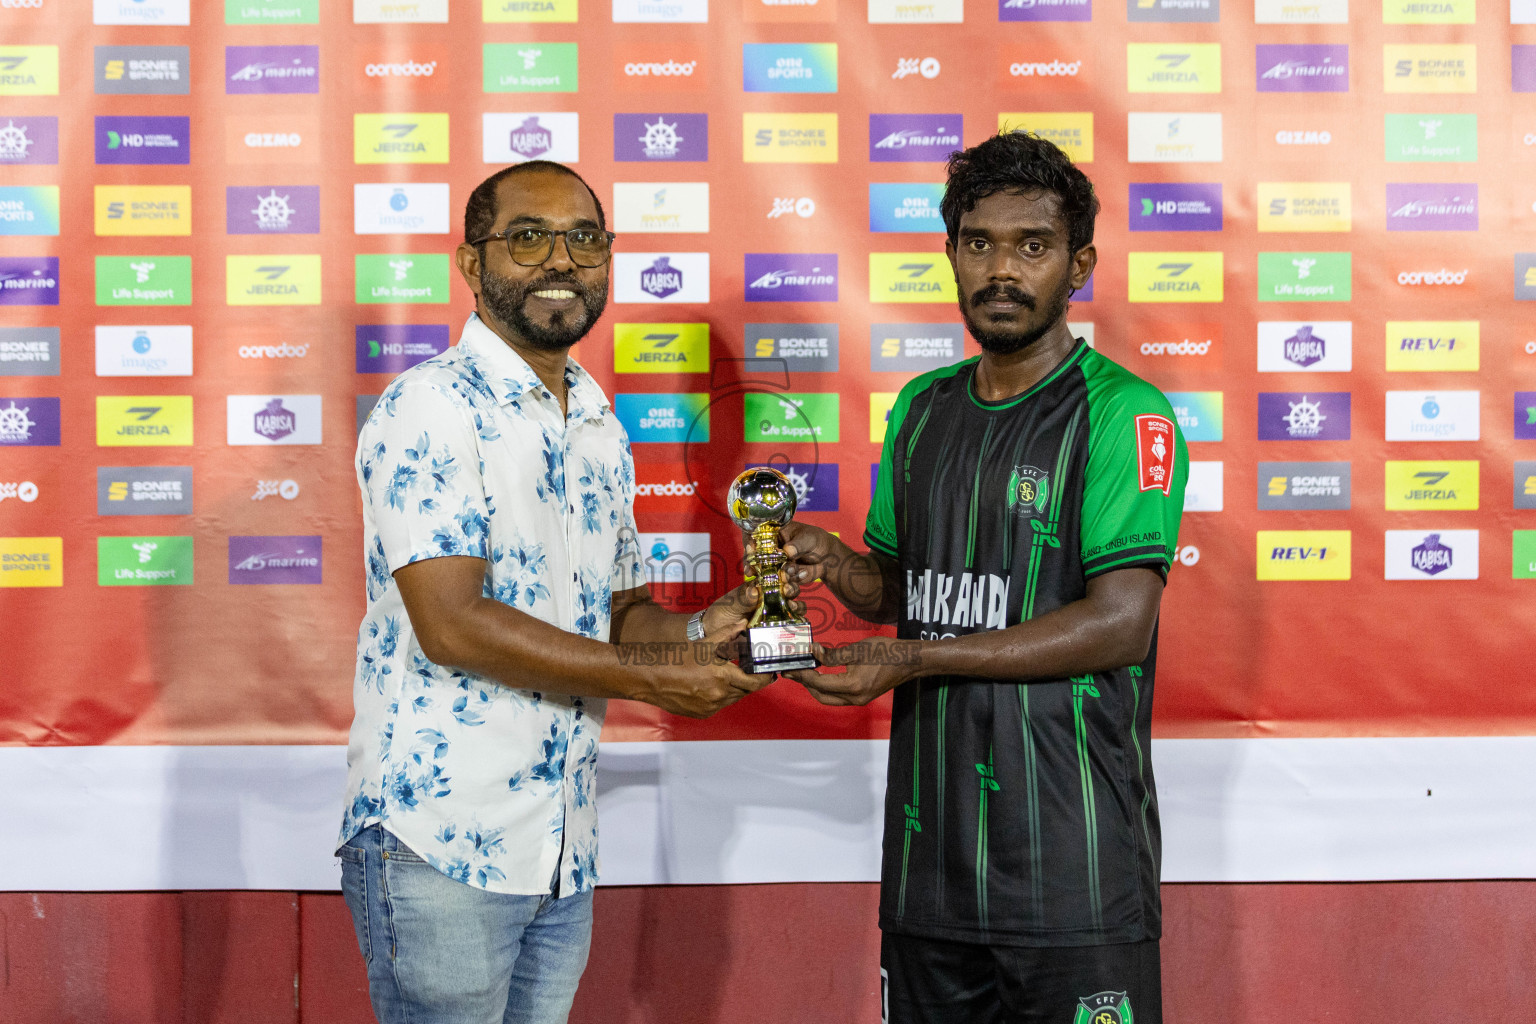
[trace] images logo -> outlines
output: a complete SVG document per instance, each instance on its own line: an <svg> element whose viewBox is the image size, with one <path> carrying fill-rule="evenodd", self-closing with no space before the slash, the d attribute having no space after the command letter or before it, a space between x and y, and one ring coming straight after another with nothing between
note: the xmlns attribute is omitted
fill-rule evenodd
<svg viewBox="0 0 1536 1024"><path fill-rule="evenodd" d="M1219 93L1221 89L1221 51L1219 43L1186 44L1128 43L1127 48L1127 91L1134 93Z"/></svg>
<svg viewBox="0 0 1536 1024"><path fill-rule="evenodd" d="M838 123L836 114L786 114L744 113L743 118L743 161L749 163L836 163L838 158Z"/></svg>
<svg viewBox="0 0 1536 1024"><path fill-rule="evenodd" d="M97 185L94 190L95 202L95 233L99 236L185 236L191 234L191 186L127 186Z"/></svg>
<svg viewBox="0 0 1536 1024"><path fill-rule="evenodd" d="M354 183L354 233L359 235L382 234L446 234L449 230L449 187L447 183L416 183L412 184Z"/></svg>
<svg viewBox="0 0 1536 1024"><path fill-rule="evenodd" d="M1261 372L1349 372L1352 368L1352 321L1313 322L1263 321L1258 324L1257 369Z"/></svg>
<svg viewBox="0 0 1536 1024"><path fill-rule="evenodd" d="M96 46L94 52L95 94L116 94L187 95L190 91L190 74L189 46Z"/></svg>
<svg viewBox="0 0 1536 1024"><path fill-rule="evenodd" d="M1222 392L1167 392L1166 396L1175 414L1179 429L1188 442L1220 442L1224 435L1224 396Z"/></svg>
<svg viewBox="0 0 1536 1024"><path fill-rule="evenodd" d="M869 188L869 230L876 233L893 232L913 233L920 232L943 233L944 227L940 210L944 186L936 183L870 183Z"/></svg>
<svg viewBox="0 0 1536 1024"><path fill-rule="evenodd" d="M1385 44L1383 48L1384 91L1388 93L1475 93L1477 89L1476 44Z"/></svg>
<svg viewBox="0 0 1536 1024"><path fill-rule="evenodd" d="M750 365L757 366L756 360L772 361L761 368L771 371L778 369L793 372L837 372L839 365L839 325L835 323L750 323L745 326L745 352Z"/></svg>
<svg viewBox="0 0 1536 1024"><path fill-rule="evenodd" d="M1223 226L1222 184L1177 184L1131 183L1129 195L1130 231L1221 231Z"/></svg>
<svg viewBox="0 0 1536 1024"><path fill-rule="evenodd" d="M62 537L0 537L0 587L62 587Z"/></svg>
<svg viewBox="0 0 1536 1024"><path fill-rule="evenodd" d="M752 443L821 442L837 442L840 438L840 396L836 394L800 393L766 394L750 392L743 395L745 440Z"/></svg>
<svg viewBox="0 0 1536 1024"><path fill-rule="evenodd" d="M0 398L0 447L17 446L56 446L60 444L60 400L56 398Z"/></svg>
<svg viewBox="0 0 1536 1024"><path fill-rule="evenodd" d="M0 125L0 166L27 164L34 165L56 165L58 161L58 117L6 117L4 125Z"/></svg>
<svg viewBox="0 0 1536 1024"><path fill-rule="evenodd" d="M95 329L95 371L97 376L190 376L193 371L193 331L190 325L121 326L97 325Z"/></svg>
<svg viewBox="0 0 1536 1024"><path fill-rule="evenodd" d="M1256 46L1257 88L1259 92L1347 92L1349 88L1349 49L1347 45L1261 45Z"/></svg>
<svg viewBox="0 0 1536 1024"><path fill-rule="evenodd" d="M1351 435L1351 396L1350 392L1312 393L1261 392L1258 397L1258 436L1260 440L1322 441L1349 440Z"/></svg>
<svg viewBox="0 0 1536 1024"><path fill-rule="evenodd" d="M317 445L322 443L322 397L318 395L229 395L227 399L227 443L232 446L267 445Z"/></svg>
<svg viewBox="0 0 1536 1024"><path fill-rule="evenodd" d="M191 305L192 287L191 256L99 256L95 257L96 305Z"/></svg>
<svg viewBox="0 0 1536 1024"><path fill-rule="evenodd" d="M291 46L227 46L225 64L225 92L231 94L319 93L319 47L312 45Z"/></svg>
<svg viewBox="0 0 1536 1024"><path fill-rule="evenodd" d="M1478 227L1478 187L1476 183L1454 184L1390 184L1386 185L1387 197L1387 230L1392 231L1476 231Z"/></svg>
<svg viewBox="0 0 1536 1024"><path fill-rule="evenodd" d="M96 401L96 442L98 446L189 446L193 444L193 398L189 396L97 396Z"/></svg>
<svg viewBox="0 0 1536 1024"><path fill-rule="evenodd" d="M704 532L684 533L662 533L640 532L637 538L650 584L706 583L712 579L710 535Z"/></svg>
<svg viewBox="0 0 1536 1024"><path fill-rule="evenodd" d="M1385 157L1388 162L1474 162L1478 159L1477 114L1389 114L1385 114Z"/></svg>
<svg viewBox="0 0 1536 1024"><path fill-rule="evenodd" d="M306 536L230 536L228 553L228 583L236 585L285 584L320 584L322 580L322 538L316 535Z"/></svg>
<svg viewBox="0 0 1536 1024"><path fill-rule="evenodd" d="M709 395L701 393L673 393L621 394L614 394L614 410L632 443L658 443L707 442L709 438Z"/></svg>
<svg viewBox="0 0 1536 1024"><path fill-rule="evenodd" d="M705 182L645 182L641 183L614 183L614 227L619 232L666 233L701 233L709 231L709 184Z"/></svg>
<svg viewBox="0 0 1536 1024"><path fill-rule="evenodd" d="M877 253L869 256L870 302L901 303L937 302L953 304L958 301L953 271L941 254L918 252Z"/></svg>
<svg viewBox="0 0 1536 1024"><path fill-rule="evenodd" d="M57 257L0 257L0 305L59 305L59 261Z"/></svg>
<svg viewBox="0 0 1536 1024"><path fill-rule="evenodd" d="M708 21L708 0L614 0L612 8L612 20L616 23L704 23Z"/></svg>
<svg viewBox="0 0 1536 1024"><path fill-rule="evenodd" d="M614 114L614 160L619 161L708 161L708 114Z"/></svg>
<svg viewBox="0 0 1536 1024"><path fill-rule="evenodd" d="M483 160L488 163L516 163L534 159L543 159L566 163L576 163L579 157L579 115L575 113L543 112L505 114L487 113L482 116L483 134Z"/></svg>
<svg viewBox="0 0 1536 1024"><path fill-rule="evenodd" d="M577 22L577 9L577 0L483 0L483 22L491 23Z"/></svg>
<svg viewBox="0 0 1536 1024"><path fill-rule="evenodd" d="M1257 534L1257 579L1261 581L1345 581L1351 578L1352 547L1351 531L1273 531L1259 530Z"/></svg>
<svg viewBox="0 0 1536 1024"><path fill-rule="evenodd" d="M1385 536L1385 580L1477 580L1479 575L1479 532L1475 530L1440 530L1429 532L1418 530L1387 530Z"/></svg>
<svg viewBox="0 0 1536 1024"><path fill-rule="evenodd" d="M34 46L0 45L0 96L55 96L59 94L59 48L55 46Z"/></svg>
<svg viewBox="0 0 1536 1024"><path fill-rule="evenodd" d="M1480 391L1387 391L1386 396L1386 441L1436 440L1443 441L1475 441L1480 439Z"/></svg>
<svg viewBox="0 0 1536 1024"><path fill-rule="evenodd" d="M1188 463L1183 512L1221 512L1224 507L1224 463L1220 461L1201 461L1193 460Z"/></svg>
<svg viewBox="0 0 1536 1024"><path fill-rule="evenodd" d="M999 132L1015 130L1033 132L1062 149L1074 162L1079 164L1092 162L1094 151L1094 125L1092 112L1007 112L999 115Z"/></svg>
<svg viewBox="0 0 1536 1024"><path fill-rule="evenodd" d="M615 253L613 258L614 302L644 302L701 303L709 301L709 253L658 253Z"/></svg>
<svg viewBox="0 0 1536 1024"><path fill-rule="evenodd" d="M1476 321L1388 321L1386 327L1386 370L1391 371L1449 371L1476 372L1480 363L1480 323Z"/></svg>
<svg viewBox="0 0 1536 1024"><path fill-rule="evenodd" d="M710 364L709 323L616 323L614 327L614 367L616 373L702 373L708 371Z"/></svg>
<svg viewBox="0 0 1536 1024"><path fill-rule="evenodd" d="M1385 508L1390 511L1438 510L1477 510L1479 506L1480 463L1475 460L1461 461L1388 461L1385 465Z"/></svg>
<svg viewBox="0 0 1536 1024"><path fill-rule="evenodd" d="M747 253L744 258L745 296L747 302L780 301L834 302L838 299L838 254L807 254Z"/></svg>
<svg viewBox="0 0 1536 1024"><path fill-rule="evenodd" d="M99 25L190 25L190 0L93 0L93 23Z"/></svg>
<svg viewBox="0 0 1536 1024"><path fill-rule="evenodd" d="M1127 19L1131 22L1215 22L1220 20L1220 0L1127 0Z"/></svg>
<svg viewBox="0 0 1536 1024"><path fill-rule="evenodd" d="M18 376L35 377L60 375L60 327L0 327L0 377Z"/></svg>
<svg viewBox="0 0 1536 1024"><path fill-rule="evenodd" d="M1129 302L1200 302L1213 303L1223 301L1223 254L1219 252L1131 252L1128 257L1129 273Z"/></svg>
<svg viewBox="0 0 1536 1024"><path fill-rule="evenodd" d="M320 229L319 204L320 186L290 186L226 187L226 233L231 234L317 234Z"/></svg>
<svg viewBox="0 0 1536 1024"><path fill-rule="evenodd" d="M1072 22L1091 21L1091 0L998 0L998 17L1001 22Z"/></svg>
<svg viewBox="0 0 1536 1024"><path fill-rule="evenodd" d="M321 300L321 257L317 255L228 255L226 259L226 303L232 306L265 305L318 305Z"/></svg>
<svg viewBox="0 0 1536 1024"><path fill-rule="evenodd" d="M870 370L878 372L918 373L947 366L966 357L964 328L959 324L925 323L875 323L870 327Z"/></svg>
<svg viewBox="0 0 1536 1024"><path fill-rule="evenodd" d="M143 537L98 537L97 563L98 567L98 585L103 586L192 586L194 565L192 536L148 536Z"/></svg>
<svg viewBox="0 0 1536 1024"><path fill-rule="evenodd" d="M836 43L809 43L799 44L743 43L743 91L748 92L791 93L835 93L838 88L838 51Z"/></svg>
<svg viewBox="0 0 1536 1024"><path fill-rule="evenodd" d="M361 164L447 163L449 159L449 115L445 113L420 113L416 114L354 114L354 162Z"/></svg>
<svg viewBox="0 0 1536 1024"><path fill-rule="evenodd" d="M134 164L185 165L189 163L190 118L186 117L99 117L95 117L95 160L97 164Z"/></svg>
<svg viewBox="0 0 1536 1024"><path fill-rule="evenodd" d="M771 464L759 463L749 463L743 468L748 469L764 466L776 469L785 475L795 489L797 498L797 512L834 512L839 510L839 465L835 463L788 463L777 461Z"/></svg>
<svg viewBox="0 0 1536 1024"><path fill-rule="evenodd" d="M874 162L946 162L951 153L962 148L963 117L959 114L922 115L916 114L870 114L869 119L869 161Z"/></svg>
<svg viewBox="0 0 1536 1024"><path fill-rule="evenodd" d="M0 186L0 236L51 236L59 234L59 186Z"/></svg>
<svg viewBox="0 0 1536 1024"><path fill-rule="evenodd" d="M360 304L395 303L445 303L449 301L449 257L444 253L420 254L359 254L354 257L355 283L355 301ZM318 284L318 265L315 271L315 278Z"/></svg>
<svg viewBox="0 0 1536 1024"><path fill-rule="evenodd" d="M1259 462L1257 477L1258 485L1257 506L1259 510L1301 511L1306 510L1348 510L1351 506L1351 464L1347 462Z"/></svg>
<svg viewBox="0 0 1536 1024"><path fill-rule="evenodd" d="M1260 252L1258 258L1258 301L1350 301L1352 293L1352 260L1349 252Z"/></svg>
<svg viewBox="0 0 1536 1024"><path fill-rule="evenodd" d="M578 92L578 43L483 43L483 92L490 93L547 92Z"/></svg>
<svg viewBox="0 0 1536 1024"><path fill-rule="evenodd" d="M358 325L355 329L356 357L356 372L395 374L446 351L450 345L449 325L394 325Z"/></svg>
<svg viewBox="0 0 1536 1024"><path fill-rule="evenodd" d="M1128 163L1151 162L1221 162L1223 158L1222 129L1222 115L1217 113L1128 112Z"/></svg>
<svg viewBox="0 0 1536 1024"><path fill-rule="evenodd" d="M225 0L225 23L232 25L275 24L319 24L319 0Z"/></svg>

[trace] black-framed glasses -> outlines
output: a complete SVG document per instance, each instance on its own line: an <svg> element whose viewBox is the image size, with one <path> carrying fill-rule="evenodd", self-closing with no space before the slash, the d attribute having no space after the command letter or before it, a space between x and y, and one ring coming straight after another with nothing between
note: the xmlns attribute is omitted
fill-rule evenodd
<svg viewBox="0 0 1536 1024"><path fill-rule="evenodd" d="M611 257L613 241L618 237L614 232L592 228L583 227L557 231L534 227L517 227L494 233L472 241L476 245L500 238L506 241L510 257L514 263L524 266L540 266L553 254L555 238L564 236L566 248L572 262L581 267L592 268L603 266Z"/></svg>

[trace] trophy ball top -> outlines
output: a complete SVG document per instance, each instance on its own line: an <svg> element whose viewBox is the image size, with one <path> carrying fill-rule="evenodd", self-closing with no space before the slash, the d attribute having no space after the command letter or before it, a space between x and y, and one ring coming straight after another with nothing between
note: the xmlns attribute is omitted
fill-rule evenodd
<svg viewBox="0 0 1536 1024"><path fill-rule="evenodd" d="M797 508L797 495L794 485L784 474L772 468L764 467L749 469L737 476L730 487L727 496L727 507L732 519L742 530L750 532L766 524L782 526L791 520Z"/></svg>

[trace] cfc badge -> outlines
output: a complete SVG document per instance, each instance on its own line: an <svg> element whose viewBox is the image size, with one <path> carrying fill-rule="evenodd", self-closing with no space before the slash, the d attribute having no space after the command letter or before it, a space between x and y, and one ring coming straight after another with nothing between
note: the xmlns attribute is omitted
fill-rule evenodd
<svg viewBox="0 0 1536 1024"><path fill-rule="evenodd" d="M1135 417L1140 487L1140 491L1161 490L1166 494L1170 494L1174 470L1175 448L1174 424L1166 418L1158 415L1140 415Z"/></svg>
<svg viewBox="0 0 1536 1024"><path fill-rule="evenodd" d="M1103 992L1080 999L1072 1024L1132 1024L1133 1017L1128 994L1124 992Z"/></svg>

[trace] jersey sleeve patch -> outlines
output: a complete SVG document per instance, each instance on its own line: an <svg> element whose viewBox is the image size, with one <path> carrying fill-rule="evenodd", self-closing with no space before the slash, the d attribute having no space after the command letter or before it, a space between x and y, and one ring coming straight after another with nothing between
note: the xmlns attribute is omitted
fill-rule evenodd
<svg viewBox="0 0 1536 1024"><path fill-rule="evenodd" d="M1174 425L1169 419L1159 415L1143 414L1135 417L1135 432L1137 447L1140 487L1140 491L1161 490L1166 495L1170 494L1174 476L1176 447Z"/></svg>

